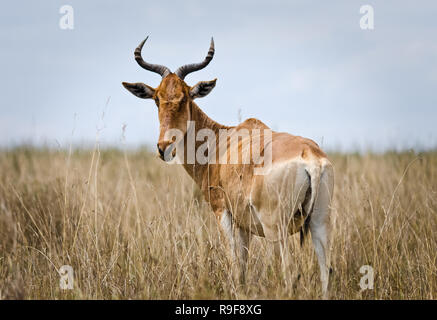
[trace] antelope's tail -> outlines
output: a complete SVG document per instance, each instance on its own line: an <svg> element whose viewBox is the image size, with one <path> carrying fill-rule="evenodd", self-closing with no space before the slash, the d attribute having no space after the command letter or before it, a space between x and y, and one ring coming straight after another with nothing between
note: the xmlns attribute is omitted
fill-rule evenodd
<svg viewBox="0 0 437 320"><path fill-rule="evenodd" d="M320 181L322 170L322 166L319 162L307 167L306 170L310 183L310 195L309 200L306 200L302 208L306 217L303 225L300 230L300 244L302 247L307 236L309 228L311 217L311 213L312 213L319 189Z"/></svg>

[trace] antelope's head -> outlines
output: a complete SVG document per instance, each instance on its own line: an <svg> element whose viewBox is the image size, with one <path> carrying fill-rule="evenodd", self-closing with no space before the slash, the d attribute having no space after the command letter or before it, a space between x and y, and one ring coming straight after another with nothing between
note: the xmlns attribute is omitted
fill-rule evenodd
<svg viewBox="0 0 437 320"><path fill-rule="evenodd" d="M200 70L207 66L212 59L214 54L214 43L212 38L208 53L203 62L185 65L179 68L173 73L166 66L148 63L142 59L141 52L148 37L135 49L134 55L137 62L144 69L160 74L162 78L161 82L157 88L153 88L143 83L132 83L122 82L123 86L129 91L136 96L143 99L153 99L158 107L158 114L160 125L160 133L157 145L158 152L161 159L169 160L170 153L174 158L175 152L176 140L168 140L166 133L172 129L178 129L185 135L187 131L187 121L191 120L191 102L197 98L206 96L215 87L216 79L209 81L202 81L191 87L184 80L185 76L192 72Z"/></svg>

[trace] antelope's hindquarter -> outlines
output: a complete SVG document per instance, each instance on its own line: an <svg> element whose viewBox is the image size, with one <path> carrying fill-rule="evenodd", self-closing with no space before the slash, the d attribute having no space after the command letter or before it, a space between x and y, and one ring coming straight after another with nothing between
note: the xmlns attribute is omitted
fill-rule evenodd
<svg viewBox="0 0 437 320"><path fill-rule="evenodd" d="M278 163L274 163L270 172L262 178L263 182L254 186L252 197L253 209L261 222L263 229L266 238L273 241L279 240L298 231L303 224L307 215L304 209L311 194L310 179L307 169L307 163L300 158L296 158Z"/></svg>
<svg viewBox="0 0 437 320"><path fill-rule="evenodd" d="M234 221L238 226L260 236L264 236L273 241L281 239L287 234L297 232L304 222L309 210L304 210L311 198L311 180L310 173L320 170L320 161L314 154L312 142L308 140L290 135L274 133L272 145L273 161L271 168L265 175L254 175L255 164L233 164L221 165L219 171L220 185L223 190L224 202ZM250 152L250 148L240 148L240 153Z"/></svg>
<svg viewBox="0 0 437 320"><path fill-rule="evenodd" d="M304 222L306 216L302 208L310 197L310 180L307 170L307 164L298 159L275 164L267 175L253 176L253 169L249 166L227 165L221 171L226 173L228 177L223 184L223 193L225 197L226 208L232 215L234 222L240 227L256 235L263 236L273 241L278 240L286 234L297 232Z"/></svg>

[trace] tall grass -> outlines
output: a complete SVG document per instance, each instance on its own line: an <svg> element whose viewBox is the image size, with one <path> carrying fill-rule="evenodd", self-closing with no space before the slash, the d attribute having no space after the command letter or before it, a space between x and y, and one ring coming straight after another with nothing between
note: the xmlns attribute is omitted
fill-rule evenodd
<svg viewBox="0 0 437 320"><path fill-rule="evenodd" d="M290 267L284 276L272 256L273 246L261 238L255 238L250 247L249 267L246 284L241 284L232 277L232 266L214 217L197 188L181 167L167 165L145 150L123 152L115 150L88 150L58 151L29 148L17 148L0 152L0 299L194 299L316 299L320 297L320 285L317 261L310 240L300 247L297 235L290 238ZM333 236L331 253L334 272L331 276L330 297L334 299L436 299L437 289L437 152L418 154L410 153L388 153L381 155L331 154L330 158L334 164L336 177L332 216ZM60 290L58 269L63 265L71 265L74 270L74 290ZM362 265L372 265L375 277L373 289L361 291L359 285L362 275L359 270Z"/></svg>

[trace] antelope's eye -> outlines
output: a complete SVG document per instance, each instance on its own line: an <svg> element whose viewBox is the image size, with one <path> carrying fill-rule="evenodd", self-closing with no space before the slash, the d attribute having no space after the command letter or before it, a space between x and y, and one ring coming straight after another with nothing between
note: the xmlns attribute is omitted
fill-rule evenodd
<svg viewBox="0 0 437 320"><path fill-rule="evenodd" d="M159 105L159 99L156 95L154 99L156 104L158 107Z"/></svg>

